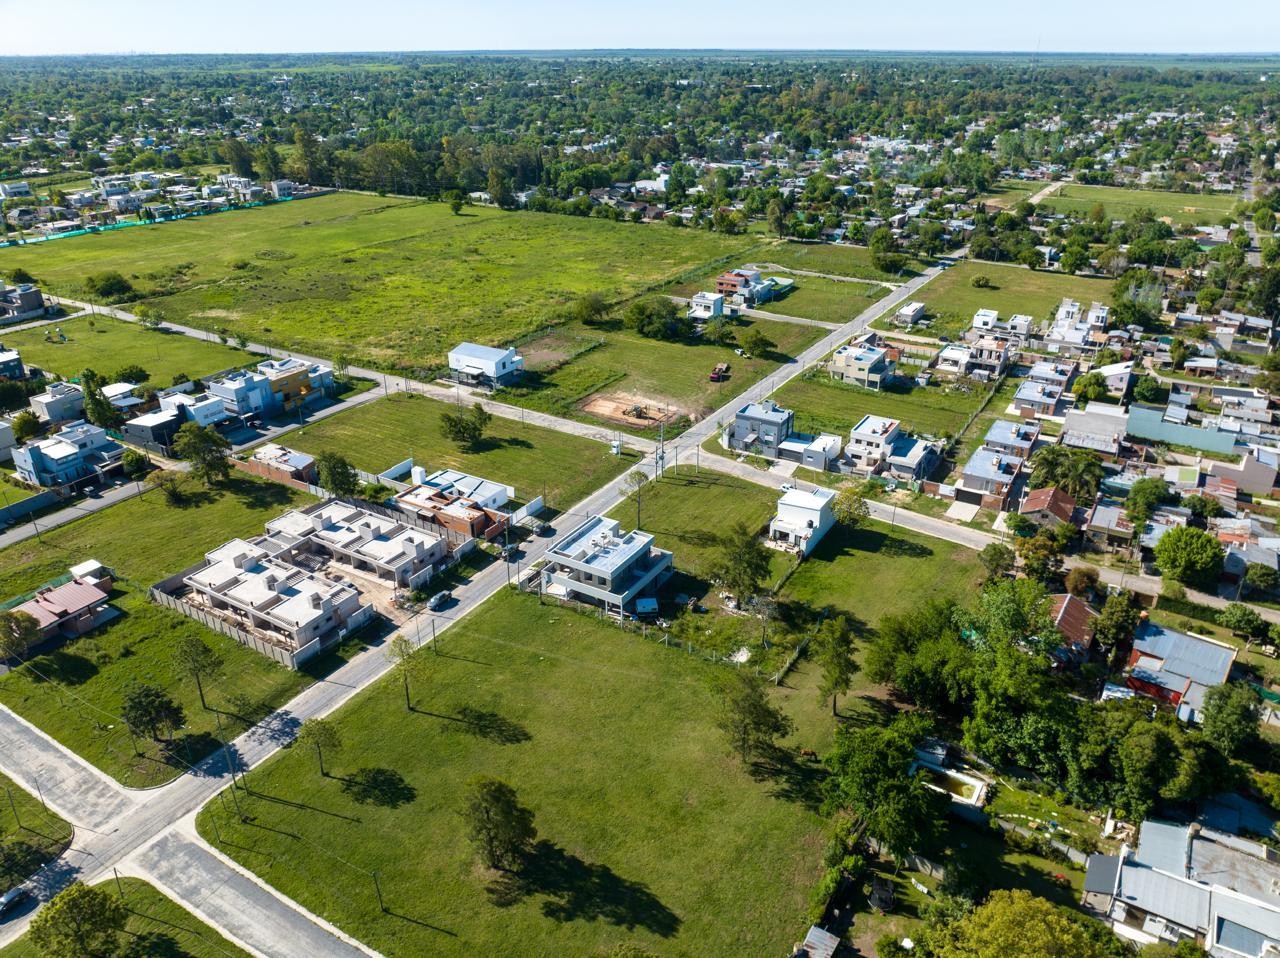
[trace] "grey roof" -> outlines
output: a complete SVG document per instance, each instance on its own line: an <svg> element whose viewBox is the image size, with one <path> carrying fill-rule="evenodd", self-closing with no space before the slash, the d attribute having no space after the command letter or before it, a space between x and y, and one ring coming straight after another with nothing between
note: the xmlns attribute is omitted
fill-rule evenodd
<svg viewBox="0 0 1280 958"><path fill-rule="evenodd" d="M1028 380L1022 383L1017 390L1014 397L1015 402L1022 401L1040 403L1055 403L1061 398L1062 390L1056 386Z"/></svg>
<svg viewBox="0 0 1280 958"><path fill-rule="evenodd" d="M1208 929L1210 894L1210 888L1142 865L1126 863L1121 869L1120 890L1117 897L1126 903L1161 916L1174 923L1188 929Z"/></svg>
<svg viewBox="0 0 1280 958"><path fill-rule="evenodd" d="M1039 433L1038 425L1030 426L1005 420L997 420L992 423L984 440L984 444L995 444L1020 447L1029 450Z"/></svg>
<svg viewBox="0 0 1280 958"><path fill-rule="evenodd" d="M770 422L780 425L785 424L792 414L790 410L779 407L769 399L759 403L754 402L746 404L738 411L737 415L755 420Z"/></svg>
<svg viewBox="0 0 1280 958"><path fill-rule="evenodd" d="M1088 859L1084 886L1085 892L1109 895L1114 893L1122 859L1118 856L1095 854Z"/></svg>
<svg viewBox="0 0 1280 958"><path fill-rule="evenodd" d="M1203 687L1211 687L1224 683L1236 656L1232 647L1156 625L1147 620L1139 629L1134 644L1135 651L1163 661L1158 669L1143 667L1134 669L1135 676L1181 691L1184 679Z"/></svg>
<svg viewBox="0 0 1280 958"><path fill-rule="evenodd" d="M511 352L511 348L496 348L468 342L463 342L449 351L460 356L477 360L494 361L500 360Z"/></svg>
<svg viewBox="0 0 1280 958"><path fill-rule="evenodd" d="M1184 877L1187 871L1190 838L1187 826L1150 820L1146 820L1140 825L1139 842L1134 858L1138 863Z"/></svg>
<svg viewBox="0 0 1280 958"><path fill-rule="evenodd" d="M1023 461L1020 457L1000 452L984 446L978 449L965 464L962 472L965 477L994 480L1011 480L1017 473Z"/></svg>

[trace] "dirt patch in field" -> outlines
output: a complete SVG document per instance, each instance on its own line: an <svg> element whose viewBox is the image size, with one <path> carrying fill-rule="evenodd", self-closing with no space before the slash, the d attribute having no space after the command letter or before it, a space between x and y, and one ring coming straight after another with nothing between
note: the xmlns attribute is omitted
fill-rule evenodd
<svg viewBox="0 0 1280 958"><path fill-rule="evenodd" d="M664 400L632 394L615 393L595 396L587 400L582 406L582 411L611 422L635 428L648 428L671 422L686 414L685 410Z"/></svg>
<svg viewBox="0 0 1280 958"><path fill-rule="evenodd" d="M520 350L524 357L526 368L532 370L546 369L550 367L555 367L569 358L571 354L568 349L558 349L547 347L532 348Z"/></svg>

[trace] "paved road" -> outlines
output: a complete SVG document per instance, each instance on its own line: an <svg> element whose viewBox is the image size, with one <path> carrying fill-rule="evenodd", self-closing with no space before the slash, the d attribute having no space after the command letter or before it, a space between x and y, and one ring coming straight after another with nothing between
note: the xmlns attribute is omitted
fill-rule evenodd
<svg viewBox="0 0 1280 958"><path fill-rule="evenodd" d="M101 510L118 503L142 494L146 487L138 482L128 482L97 493L94 497L86 497L58 511L10 527L0 534L0 548L4 548Z"/></svg>

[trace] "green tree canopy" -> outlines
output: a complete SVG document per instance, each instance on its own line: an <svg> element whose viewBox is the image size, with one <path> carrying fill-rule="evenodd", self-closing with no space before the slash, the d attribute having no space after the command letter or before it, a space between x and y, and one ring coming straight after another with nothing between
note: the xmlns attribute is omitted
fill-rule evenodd
<svg viewBox="0 0 1280 958"><path fill-rule="evenodd" d="M1217 538L1202 529L1187 526L1173 528L1164 534L1153 550L1158 567L1165 577L1174 581L1208 591L1212 591L1222 571L1225 553Z"/></svg>

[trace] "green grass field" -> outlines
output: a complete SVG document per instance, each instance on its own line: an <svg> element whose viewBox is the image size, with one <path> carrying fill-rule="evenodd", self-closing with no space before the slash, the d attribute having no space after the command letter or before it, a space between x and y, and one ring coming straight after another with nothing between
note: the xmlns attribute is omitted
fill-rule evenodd
<svg viewBox="0 0 1280 958"><path fill-rule="evenodd" d="M1045 181L1009 179L997 181L987 193L982 194L978 199L988 207L1000 210L1012 208L1022 201L1030 198L1048 185Z"/></svg>
<svg viewBox="0 0 1280 958"><path fill-rule="evenodd" d="M846 437L849 431L864 415L871 414L887 416L898 420L913 431L936 437L957 432L968 416L981 402L984 387L968 383L969 392L962 392L952 385L915 386L898 390L873 391L831 380L824 371L819 369L792 380L772 396L779 404L796 412L796 429L808 432L831 432Z"/></svg>
<svg viewBox="0 0 1280 958"><path fill-rule="evenodd" d="M156 490L0 551L0 596L7 598L28 592L67 571L68 565L94 557L116 571L118 580L110 602L122 614L97 630L0 677L0 701L127 786L145 787L167 781L215 748L216 714L201 707L194 681L174 670L172 649L177 637L195 634L220 653L225 662L221 676L204 682L208 702L223 710L222 721L229 738L293 696L312 680L307 674L291 671L182 615L149 602L148 586L195 563L206 551L235 536L260 534L266 521L309 499L304 493L234 474L224 487L207 496L197 492L187 507L170 506ZM176 737L176 758L166 759L159 744L140 741L145 755L135 757L127 730L118 716L124 690L134 679L161 685L183 706L188 723Z"/></svg>
<svg viewBox="0 0 1280 958"><path fill-rule="evenodd" d="M598 292L616 301L685 270L752 246L756 239L549 214L507 213L484 207L468 207L464 215L454 216L445 204L352 194L337 194L283 204L0 251L0 270L23 266L55 292L82 296L85 275L102 270L120 270L167 318L329 358L342 353L356 362L409 371L442 364L448 349L464 338L497 345L548 323L563 303L584 292Z"/></svg>
<svg viewBox="0 0 1280 958"><path fill-rule="evenodd" d="M123 933L120 938L120 955L141 958L249 958L248 954L145 881L132 878L121 878L119 887L123 889L123 900L130 913ZM41 958L41 954L25 936L0 950L0 958ZM119 895L117 883L113 880L100 886L114 895Z"/></svg>
<svg viewBox="0 0 1280 958"><path fill-rule="evenodd" d="M4 775L0 774L0 823L0 895L24 881L46 863L56 857L71 838L73 830L68 823L45 808L36 796L30 794Z"/></svg>
<svg viewBox="0 0 1280 958"><path fill-rule="evenodd" d="M756 260L775 264L782 267L850 277L859 279L900 282L918 273L924 266L919 261L909 260L903 276L885 273L872 265L871 253L868 248L843 245L784 242L752 254Z"/></svg>
<svg viewBox="0 0 1280 958"><path fill-rule="evenodd" d="M922 596L933 598L953 598L963 603L976 589L984 574L975 552L951 543L873 521L854 531L840 525L828 533L787 582L784 592L786 599L816 608L831 607L861 624L863 628L875 629L884 615L903 612Z"/></svg>
<svg viewBox="0 0 1280 958"><path fill-rule="evenodd" d="M747 358L736 355L731 347L702 342L684 343L649 339L613 324L603 328L568 324L520 348L529 369L519 385L501 391L498 397L515 404L585 421L612 424L581 408L593 395L621 395L648 406L655 419L664 406L695 419L703 417L754 382L775 371L780 364L823 336L823 328L758 319L741 321L734 329L738 338L750 328L757 328L776 345L769 355ZM718 363L730 363L730 379L719 383L709 382L708 375ZM656 427L629 430L643 434L656 434Z"/></svg>
<svg viewBox="0 0 1280 958"><path fill-rule="evenodd" d="M310 749L284 751L247 776L254 795L242 800L256 821L245 826L213 802L200 813L201 832L212 840L211 818L216 816L225 851L291 897L388 956L506 954L534 956L597 955L628 941L666 956L778 955L803 933L805 902L818 873L823 836L813 768L796 762L786 777L753 777L730 754L710 719L713 699L706 680L718 667L579 613L504 591L445 635L440 656L423 651L425 676L414 688L414 712L406 713L399 683L382 680L336 714L345 747L328 761L332 778L321 778ZM483 773L507 780L535 815L540 837L527 865L517 874L489 874L477 865L456 813L468 780ZM377 868L389 914L380 913L369 873Z"/></svg>
<svg viewBox="0 0 1280 958"><path fill-rule="evenodd" d="M11 505L36 495L39 490L26 486L16 476L16 471L10 464L0 465L0 505Z"/></svg>
<svg viewBox="0 0 1280 958"><path fill-rule="evenodd" d="M340 452L359 468L377 473L410 458L426 469L454 468L513 486L522 500L545 494L549 505L566 510L635 462L634 454L613 457L607 444L498 416L493 417L482 446L477 451L464 451L443 437L439 427L442 414L457 407L421 396L398 393L326 418L278 438L284 445L314 454L329 451Z"/></svg>
<svg viewBox="0 0 1280 958"><path fill-rule="evenodd" d="M1057 212L1087 215L1098 202L1104 206L1107 216L1112 219L1130 219L1139 209L1149 209L1158 217L1168 217L1177 225L1215 225L1230 215L1239 198L1233 194L1202 194L1071 184L1067 184L1039 205Z"/></svg>
<svg viewBox="0 0 1280 958"><path fill-rule="evenodd" d="M77 377L86 368L92 368L101 375L111 376L125 365L141 365L149 374L149 381L159 387L170 386L178 373L194 379L254 361L256 357L245 351L179 334L151 330L136 324L104 317L77 319L3 335L4 344L21 352L24 362L56 373L66 378ZM58 340L58 328L67 338L66 343Z"/></svg>
<svg viewBox="0 0 1280 958"><path fill-rule="evenodd" d="M1110 304L1112 283L1107 280L1073 276L984 262L964 261L950 268L921 288L917 298L926 305L926 312L933 319L927 334L932 336L947 335L955 337L971 326L973 315L979 308L994 308L1005 318L1018 313L1030 315L1037 322L1047 321L1065 296L1079 301L1086 307L1094 301ZM991 283L991 288L977 288L972 285L973 277L985 275Z"/></svg>
<svg viewBox="0 0 1280 958"><path fill-rule="evenodd" d="M760 306L764 311L834 323L848 322L887 295L890 290L877 284L844 282L816 277L798 276L791 292L779 299Z"/></svg>

